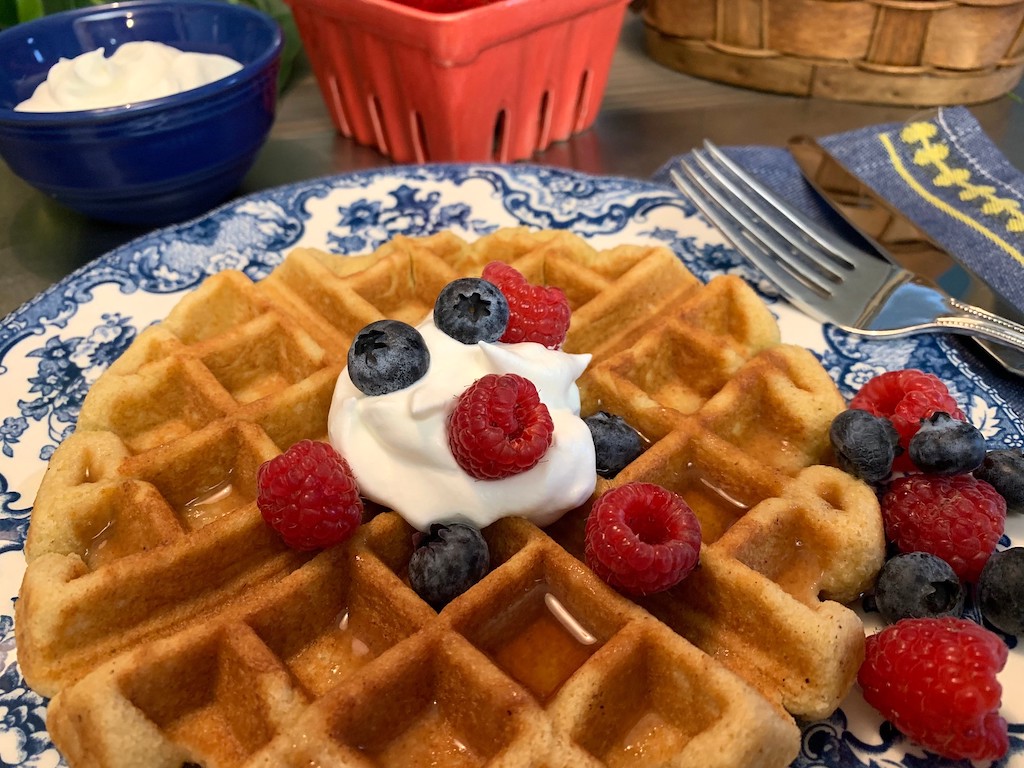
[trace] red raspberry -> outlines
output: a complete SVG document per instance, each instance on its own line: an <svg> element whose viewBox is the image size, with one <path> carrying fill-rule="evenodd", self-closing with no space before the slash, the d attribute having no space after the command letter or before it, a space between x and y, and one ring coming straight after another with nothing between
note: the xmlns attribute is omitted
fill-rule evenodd
<svg viewBox="0 0 1024 768"><path fill-rule="evenodd" d="M1007 647L996 634L971 621L957 618L915 618L902 620L867 638L865 659L857 675L865 700L905 735L927 749L950 759L996 760L1005 755L1009 747L1007 722L998 713L1002 688L995 676L1005 665L1008 654Z"/></svg>
<svg viewBox="0 0 1024 768"><path fill-rule="evenodd" d="M585 527L585 558L591 569L606 582L623 593L637 596L661 591L677 584L692 571L698 561L701 542L701 527L698 519L683 498L656 484L635 482L626 484L605 492L593 504Z"/></svg>
<svg viewBox="0 0 1024 768"><path fill-rule="evenodd" d="M332 546L349 538L362 521L363 505L354 478L346 461L329 443L304 440L293 445L284 453L262 464L257 473L258 496L257 503L264 520L281 535L287 545L295 549L308 550Z"/></svg>
<svg viewBox="0 0 1024 768"><path fill-rule="evenodd" d="M922 421L937 411L943 411L962 421L967 421L956 401L950 394L945 384L935 375L914 369L906 369L882 373L869 380L851 400L849 408L868 411L874 415L888 417L899 433L902 452L894 461L893 470L907 472L916 469L909 456L908 449L910 440L918 430Z"/></svg>
<svg viewBox="0 0 1024 768"><path fill-rule="evenodd" d="M510 316L505 332L500 341L510 343L532 341L553 349L558 348L564 342L570 323L571 311L564 293L560 288L532 285L515 268L500 262L491 262L483 270L482 277L499 288L509 304Z"/></svg>
<svg viewBox="0 0 1024 768"><path fill-rule="evenodd" d="M547 406L541 402L535 384L516 374L488 374L475 382L461 394L448 421L448 442L456 462L469 474L478 479L500 479L527 471L538 463L551 444L554 426Z"/></svg>
<svg viewBox="0 0 1024 768"><path fill-rule="evenodd" d="M886 535L903 552L927 552L945 560L962 580L975 583L1003 533L1006 515L1006 500L989 484L968 475L944 476L922 475L908 475L895 480L884 495L881 503Z"/></svg>

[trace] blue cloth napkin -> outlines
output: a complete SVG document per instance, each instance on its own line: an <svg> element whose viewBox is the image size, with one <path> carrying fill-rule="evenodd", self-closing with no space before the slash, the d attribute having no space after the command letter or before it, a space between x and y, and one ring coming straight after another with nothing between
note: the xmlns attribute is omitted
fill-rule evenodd
<svg viewBox="0 0 1024 768"><path fill-rule="evenodd" d="M915 221L929 235L1017 308L1024 308L1024 174L1009 163L965 107L939 108L931 117L900 123L872 126L816 140L865 183ZM852 242L866 246L860 235L834 212L806 181L787 150L775 147L729 147L724 151L759 179L804 212ZM964 357L996 384L1018 414L1024 415L1024 379L1007 373L975 346L956 341ZM673 158L654 174L655 180L669 184L668 171L680 158Z"/></svg>

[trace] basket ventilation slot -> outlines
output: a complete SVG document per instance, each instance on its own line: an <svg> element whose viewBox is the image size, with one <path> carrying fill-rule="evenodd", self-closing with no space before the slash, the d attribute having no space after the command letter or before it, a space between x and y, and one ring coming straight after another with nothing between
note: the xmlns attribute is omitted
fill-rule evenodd
<svg viewBox="0 0 1024 768"><path fill-rule="evenodd" d="M592 87L592 80L591 71L588 69L583 72L580 82L577 98L575 116L573 126L573 132L581 130L589 111Z"/></svg>
<svg viewBox="0 0 1024 768"><path fill-rule="evenodd" d="M501 110L498 114L495 123L492 144L492 155L495 161L504 162L508 159L508 154L507 115L506 110Z"/></svg>
<svg viewBox="0 0 1024 768"><path fill-rule="evenodd" d="M370 114L373 129L377 145L380 152L384 154L390 154L389 149L390 145L388 139L385 129L385 124L382 118L382 108L380 98L375 94L368 95L368 107Z"/></svg>

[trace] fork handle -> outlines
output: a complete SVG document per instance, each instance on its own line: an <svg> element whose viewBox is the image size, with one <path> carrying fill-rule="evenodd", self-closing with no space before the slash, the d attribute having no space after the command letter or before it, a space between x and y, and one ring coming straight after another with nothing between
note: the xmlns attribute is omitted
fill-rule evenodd
<svg viewBox="0 0 1024 768"><path fill-rule="evenodd" d="M950 332L970 335L997 342L1024 351L1024 326L1011 321L982 309L976 306L964 303L949 297L946 302L950 310L949 314L937 318L936 324Z"/></svg>

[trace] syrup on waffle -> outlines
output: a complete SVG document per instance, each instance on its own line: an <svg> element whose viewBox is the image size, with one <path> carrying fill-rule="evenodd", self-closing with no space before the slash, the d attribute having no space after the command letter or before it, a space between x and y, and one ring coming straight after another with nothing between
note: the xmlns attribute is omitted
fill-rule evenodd
<svg viewBox="0 0 1024 768"><path fill-rule="evenodd" d="M47 725L71 766L391 766L786 765L798 751L797 717L830 714L850 688L863 654L863 626L843 604L867 588L881 564L884 546L877 502L869 488L828 465L827 426L845 403L811 353L781 343L772 314L741 280L721 276L703 286L668 249L627 246L597 252L574 234L508 229L468 244L448 232L421 239L397 238L368 256L344 258L299 248L261 283L230 271L212 277L134 344L91 388L74 434L56 450L37 497L25 553L30 561L16 608L17 655L27 682L51 700ZM683 495L700 518L704 535L700 566L681 585L633 603L610 589L582 564L583 507L543 531L521 519L503 519L484 530L492 555L492 573L438 615L413 593L405 576L413 530L393 512L381 511L344 545L317 553L291 552L265 527L254 500L258 465L301 438L326 439L326 412L350 342L364 324L386 317L418 323L450 279L479 272L489 260L508 261L532 281L561 286L574 310L565 350L595 355L580 383L584 415L604 409L624 417L650 441L645 454L597 491L634 480L654 481Z"/></svg>

